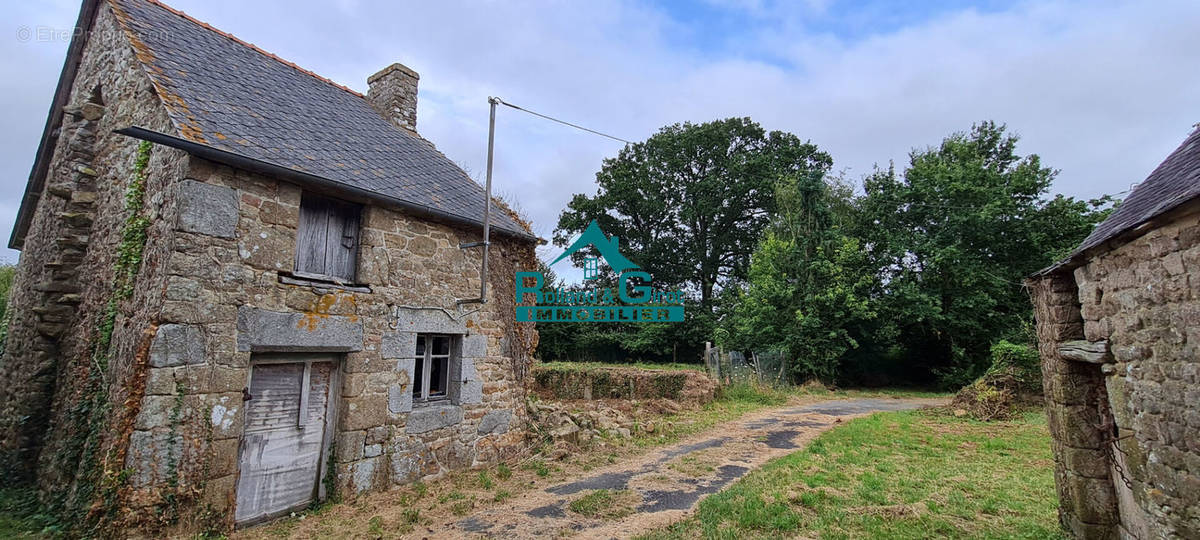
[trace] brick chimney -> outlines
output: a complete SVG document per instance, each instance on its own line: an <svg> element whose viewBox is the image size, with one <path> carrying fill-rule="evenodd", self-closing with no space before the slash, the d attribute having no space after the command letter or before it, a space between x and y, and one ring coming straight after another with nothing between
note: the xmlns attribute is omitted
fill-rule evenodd
<svg viewBox="0 0 1200 540"><path fill-rule="evenodd" d="M416 123L417 92L419 76L415 71L399 63L394 63L368 78L367 102L380 114L395 125L416 132Z"/></svg>

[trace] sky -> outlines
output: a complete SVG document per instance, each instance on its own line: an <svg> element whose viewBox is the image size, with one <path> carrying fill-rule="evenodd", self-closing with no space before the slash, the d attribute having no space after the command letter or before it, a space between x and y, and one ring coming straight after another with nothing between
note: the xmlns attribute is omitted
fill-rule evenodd
<svg viewBox="0 0 1200 540"><path fill-rule="evenodd" d="M704 2L545 1L444 1L434 2L166 0L172 6L310 70L364 93L367 76L396 61L419 71L418 131L475 178L482 181L486 160L488 95L629 140L643 140L665 125L747 115L770 130L790 131L833 155L836 170L855 183L877 166L904 165L910 151L935 146L946 136L985 119L999 121L1021 137L1018 152L1040 154L1044 164L1060 170L1052 191L1080 198L1127 191L1170 153L1200 120L1200 1L1119 2L801 1L712 0ZM0 103L6 128L0 135L0 235L8 239L68 44L57 36L73 27L79 1L16 2L8 6L0 46ZM498 111L494 188L533 221L536 234L549 239L560 214L574 193L595 194L594 176L605 158L615 156L623 144L503 108ZM539 252L548 261L562 250L548 245ZM15 261L18 253L7 249L0 258Z"/></svg>

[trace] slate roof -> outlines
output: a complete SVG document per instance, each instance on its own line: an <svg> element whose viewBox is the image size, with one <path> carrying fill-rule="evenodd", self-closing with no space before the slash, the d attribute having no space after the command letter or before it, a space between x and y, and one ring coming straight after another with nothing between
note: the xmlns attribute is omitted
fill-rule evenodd
<svg viewBox="0 0 1200 540"><path fill-rule="evenodd" d="M415 133L391 124L369 105L365 97L153 0L109 0L169 113L179 138L365 191L397 199L477 223L483 223L484 189L431 144ZM492 227L532 239L530 233L493 204Z"/></svg>
<svg viewBox="0 0 1200 540"><path fill-rule="evenodd" d="M1078 265L1086 252L1150 220L1200 196L1200 128L1196 128L1145 180L1136 186L1121 204L1105 221L1101 222L1069 257L1038 273L1043 274L1057 269L1072 268Z"/></svg>

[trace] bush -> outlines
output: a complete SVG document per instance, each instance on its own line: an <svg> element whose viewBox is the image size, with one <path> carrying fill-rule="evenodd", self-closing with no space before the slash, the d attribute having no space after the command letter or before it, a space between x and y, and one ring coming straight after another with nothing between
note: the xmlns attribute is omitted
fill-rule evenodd
<svg viewBox="0 0 1200 540"><path fill-rule="evenodd" d="M1040 395L1042 389L1039 357L1037 351L1030 346L1001 340L990 347L991 365L982 377L962 388L952 401L952 407L963 409L974 418L985 421L1006 419L1011 417L1016 405L1033 401Z"/></svg>
<svg viewBox="0 0 1200 540"><path fill-rule="evenodd" d="M1040 392L1042 388L1042 380L1040 368L1040 358L1038 352L1032 346L1021 344L1015 344L1005 340L993 344L990 350L991 365L987 373L1006 372L1010 373L1016 378L1021 390L1028 392Z"/></svg>

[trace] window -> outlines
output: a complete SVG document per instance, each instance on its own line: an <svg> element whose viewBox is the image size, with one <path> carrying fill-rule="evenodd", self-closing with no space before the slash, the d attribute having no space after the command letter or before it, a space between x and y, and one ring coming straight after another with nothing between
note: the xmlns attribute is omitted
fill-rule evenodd
<svg viewBox="0 0 1200 540"><path fill-rule="evenodd" d="M299 215L295 268L296 276L353 283L355 276L358 241L359 218L361 213L361 206L352 203L305 193L302 197Z"/></svg>
<svg viewBox="0 0 1200 540"><path fill-rule="evenodd" d="M453 336L438 334L417 334L413 395L414 402L427 402L447 399L449 395L448 385L450 380L452 356L452 342Z"/></svg>

